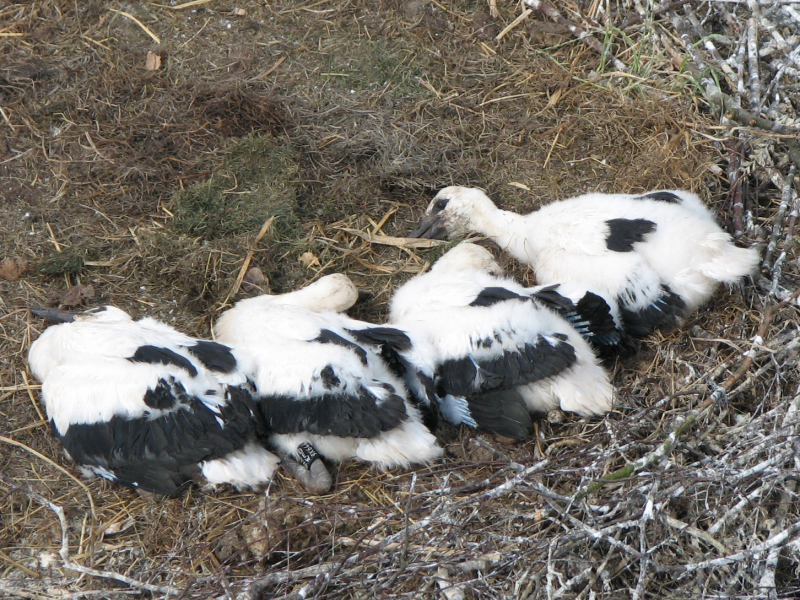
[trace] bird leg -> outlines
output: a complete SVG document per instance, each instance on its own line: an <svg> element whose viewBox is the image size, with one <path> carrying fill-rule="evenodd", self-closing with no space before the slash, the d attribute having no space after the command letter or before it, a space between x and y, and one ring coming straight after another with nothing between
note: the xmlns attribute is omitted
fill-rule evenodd
<svg viewBox="0 0 800 600"><path fill-rule="evenodd" d="M332 486L332 478L325 465L320 454L311 444L305 442L299 445L294 456L280 451L278 452L281 457L281 463L301 484L309 492L320 494L327 492Z"/></svg>

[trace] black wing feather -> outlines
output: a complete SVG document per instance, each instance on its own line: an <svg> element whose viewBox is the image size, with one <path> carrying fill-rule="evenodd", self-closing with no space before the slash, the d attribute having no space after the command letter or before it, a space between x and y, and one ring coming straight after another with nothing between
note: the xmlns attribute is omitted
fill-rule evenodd
<svg viewBox="0 0 800 600"><path fill-rule="evenodd" d="M86 424L73 424L64 432L55 431L68 453L79 464L102 468L112 473L118 482L128 486L171 496L200 472L198 463L223 457L241 448L255 436L254 404L245 390L230 388L237 400L219 408L221 414L215 413L198 399L187 394L180 383L171 378L160 380L158 386L161 396L171 389L173 410L153 418L147 414L133 419L117 415L109 420Z"/></svg>
<svg viewBox="0 0 800 600"><path fill-rule="evenodd" d="M405 377L410 367L402 354L411 348L411 341L406 333L398 329L390 327L370 327L359 330L346 330L360 343L378 348L381 357L392 372L399 377Z"/></svg>
<svg viewBox="0 0 800 600"><path fill-rule="evenodd" d="M514 388L505 390L498 390L470 396L467 400L470 415L474 420L479 428L495 434L515 439L526 438L532 425L532 418L523 397Z"/></svg>
<svg viewBox="0 0 800 600"><path fill-rule="evenodd" d="M560 312L574 309L573 301L556 291L560 284L555 284L540 289L537 291L530 294L530 297L538 300L545 305Z"/></svg>
<svg viewBox="0 0 800 600"><path fill-rule="evenodd" d="M632 356L638 351L637 344L625 330L618 327L612 315L608 303L601 297L591 292L587 292L578 302L574 312L582 325L572 324L589 342L601 358L612 358L616 357L625 358ZM565 315L569 321L570 316Z"/></svg>
<svg viewBox="0 0 800 600"><path fill-rule="evenodd" d="M616 326L609 304L602 297L592 292L586 292L582 298L576 303L556 291L558 283L531 294L531 296L559 314L572 325L574 329L605 357L620 356L627 356L635 352L635 346L626 334Z"/></svg>
<svg viewBox="0 0 800 600"><path fill-rule="evenodd" d="M138 363L157 364L172 365L185 370L193 377L197 376L198 372L194 365L186 358L167 348L149 345L145 345L137 348L133 356L127 358L131 362Z"/></svg>
<svg viewBox="0 0 800 600"><path fill-rule="evenodd" d="M188 351L199 360L207 368L214 371L225 373L231 373L237 368L237 362L229 347L213 341L200 340L194 345L186 348Z"/></svg>
<svg viewBox="0 0 800 600"><path fill-rule="evenodd" d="M348 329L347 331L360 343L381 347L388 345L398 351L403 351L407 350L411 347L411 343L410 339L406 333L396 328L380 326L381 327L369 327L362 329L354 330Z"/></svg>
<svg viewBox="0 0 800 600"><path fill-rule="evenodd" d="M475 307L486 307L491 306L497 303L513 299L527 299L527 298L503 287L488 287L480 291L479 295L468 305Z"/></svg>
<svg viewBox="0 0 800 600"><path fill-rule="evenodd" d="M327 344L334 344L348 349L352 351L356 354L363 365L367 365L367 352L357 344L328 329L322 329L318 337L311 341Z"/></svg>
<svg viewBox="0 0 800 600"><path fill-rule="evenodd" d="M270 396L261 398L258 403L258 409L268 431L280 434L289 434L305 432L318 435L371 438L398 426L408 418L404 400L398 395L390 393L387 398L379 401L370 391L362 387L356 394L330 393L308 399L301 399L285 396Z"/></svg>
<svg viewBox="0 0 800 600"><path fill-rule="evenodd" d="M635 243L644 241L646 235L656 230L656 223L645 219L629 219L619 218L605 221L609 229L606 239L607 248L612 251L619 252L631 252Z"/></svg>
<svg viewBox="0 0 800 600"><path fill-rule="evenodd" d="M634 199L651 199L668 203L676 203L680 204L682 200L679 196L671 192L665 191L655 191L642 195Z"/></svg>
<svg viewBox="0 0 800 600"><path fill-rule="evenodd" d="M447 360L441 364L437 372L437 388L453 396L468 397L474 394L516 387L556 375L576 362L575 348L561 340L554 345L540 335L535 344L523 344L515 351L504 350L489 358L480 359L470 356Z"/></svg>
<svg viewBox="0 0 800 600"><path fill-rule="evenodd" d="M651 334L656 330L669 331L680 325L680 320L686 315L686 304L682 297L674 292L666 285L662 285L662 293L653 303L641 310L633 311L622 307L620 313L624 330L632 336L643 337Z"/></svg>

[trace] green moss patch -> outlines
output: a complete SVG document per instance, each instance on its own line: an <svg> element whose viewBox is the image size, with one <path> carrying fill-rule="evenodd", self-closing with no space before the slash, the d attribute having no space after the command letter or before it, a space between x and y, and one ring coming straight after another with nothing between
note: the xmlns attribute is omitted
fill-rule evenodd
<svg viewBox="0 0 800 600"><path fill-rule="evenodd" d="M87 255L86 250L81 248L68 248L63 251L54 253L43 258L36 266L37 271L44 275L57 276L64 274L78 274L84 271L86 267L85 263Z"/></svg>
<svg viewBox="0 0 800 600"><path fill-rule="evenodd" d="M293 211L295 204L295 187L293 178L299 170L294 151L271 136L250 135L240 140L230 148L222 168L205 181L191 186L174 194L171 208L174 214L172 225L176 231L188 235L202 237L209 240L231 235L243 235L257 232L269 216L276 216L275 229L281 233L296 229L298 223Z"/></svg>

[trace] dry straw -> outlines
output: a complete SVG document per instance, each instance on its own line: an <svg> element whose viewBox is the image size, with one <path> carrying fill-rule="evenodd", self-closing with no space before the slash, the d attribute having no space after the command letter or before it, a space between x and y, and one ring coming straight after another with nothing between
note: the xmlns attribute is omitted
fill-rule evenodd
<svg viewBox="0 0 800 600"><path fill-rule="evenodd" d="M59 247L59 257L80 257L80 267L0 281L0 411L4 451L0 460L1 593L18 598L104 597L263 598L764 598L796 596L800 554L796 476L800 419L797 221L798 12L790 2L593 2L584 10L574 3L311 2L298 4L250 3L239 17L217 3L138 4L123 14L91 4L39 0L0 8L0 179L10 206L0 224L3 251L37 264ZM378 473L354 463L335 468L336 485L328 496L309 496L281 473L265 495L191 488L175 499L153 498L101 481L80 482L49 430L27 373L26 351L44 326L28 315L25 307L61 297L70 286L92 284L99 302L162 318L193 335L208 336L216 310L242 296L242 274L257 266L281 293L331 271L345 272L372 295L353 315L380 322L394 287L430 264L448 246L427 247L405 239L435 189L450 185L480 185L509 209L521 211L580 192L688 188L698 191L740 241L764 249L762 271L740 288L723 291L677 332L648 339L634 362L611 366L619 399L614 413L592 422L561 414L538 421L533 439L514 447L469 431L440 431L447 459L409 472ZM177 199L202 189L214 208L218 237L178 227ZM230 158L232 147L286 150L273 170ZM284 204L278 209L236 214L226 210L266 189ZM162 69L144 70L147 49L159 40ZM532 284L529 272L497 254L517 277ZM297 260L308 251L320 261L307 268Z"/></svg>

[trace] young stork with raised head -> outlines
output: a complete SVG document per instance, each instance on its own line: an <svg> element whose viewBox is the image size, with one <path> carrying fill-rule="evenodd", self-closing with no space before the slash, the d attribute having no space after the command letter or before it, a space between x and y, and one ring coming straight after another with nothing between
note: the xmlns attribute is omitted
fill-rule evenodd
<svg viewBox="0 0 800 600"><path fill-rule="evenodd" d="M442 454L432 433L423 425L420 412L409 396L402 379L393 370L398 352L407 348L409 341L403 332L387 327L378 327L352 319L340 313L354 304L358 296L357 290L345 275L333 273L299 290L281 295L263 295L243 300L221 315L215 326L217 340L234 346L237 356L256 389L258 409L271 433L270 442L286 457L284 463L310 488L323 488L314 469L323 469L319 454L335 462L357 457L384 469L431 461Z"/></svg>
<svg viewBox="0 0 800 600"><path fill-rule="evenodd" d="M668 330L678 325L692 311L708 300L720 284L734 284L755 270L758 262L757 250L736 247L732 238L717 225L711 212L694 193L686 191L656 191L643 194L608 194L592 193L549 204L525 216L501 210L479 189L447 186L435 196L412 237L440 238L475 231L488 237L517 259L532 266L539 283L544 285L573 282L617 303L624 328L630 335L645 336L657 329Z"/></svg>
<svg viewBox="0 0 800 600"><path fill-rule="evenodd" d="M557 299L557 291L550 288L533 293L510 279L501 277L502 271L489 252L480 246L463 242L442 256L427 273L414 277L395 292L390 305L390 323L404 330L413 343L403 356L416 367L420 387L439 402L443 416L456 424L462 423L516 439L528 436L532 412L546 412L557 407L587 416L600 415L611 409L613 392L608 377L588 344L568 320L550 308ZM595 328L601 335L614 329L608 306L597 296L596 323L583 323L584 330ZM562 297L560 301L564 309L569 309L569 301ZM547 298L544 304L537 296L538 292Z"/></svg>
<svg viewBox="0 0 800 600"><path fill-rule="evenodd" d="M230 349L220 343L191 338L150 317L135 322L127 313L110 305L78 313L39 308L33 313L63 323L49 327L30 347L29 358L30 369L42 383L42 393L48 418L69 456L80 465L83 472L146 491L172 495L190 480L199 479L215 484L228 483L240 489L268 484L279 462L277 457L260 446L258 421L247 381Z"/></svg>

